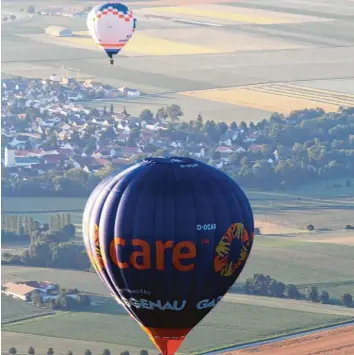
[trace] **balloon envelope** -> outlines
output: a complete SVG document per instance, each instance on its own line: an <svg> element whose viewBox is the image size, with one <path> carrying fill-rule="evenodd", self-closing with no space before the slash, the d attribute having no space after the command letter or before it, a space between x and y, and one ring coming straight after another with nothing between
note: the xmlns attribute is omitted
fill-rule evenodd
<svg viewBox="0 0 354 355"><path fill-rule="evenodd" d="M96 270L112 294L139 323L164 355L174 354L190 330L202 320L222 298L240 274L248 258L253 244L254 230L253 214L247 197L237 184L223 172L191 158L170 157L166 158L147 158L109 176L100 183L92 193L85 208L83 224L84 238L87 251Z"/></svg>
<svg viewBox="0 0 354 355"><path fill-rule="evenodd" d="M89 12L87 19L87 25L90 34L95 42L103 48L110 57L120 52L120 51L131 38L136 27L136 20L133 15L132 11L128 9L129 8L121 3L109 2L101 5L98 5Z"/></svg>

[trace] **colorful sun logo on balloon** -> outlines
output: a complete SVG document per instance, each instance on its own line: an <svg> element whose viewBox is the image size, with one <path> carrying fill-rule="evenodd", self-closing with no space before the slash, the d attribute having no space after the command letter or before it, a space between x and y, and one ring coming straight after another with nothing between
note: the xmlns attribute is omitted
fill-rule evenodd
<svg viewBox="0 0 354 355"><path fill-rule="evenodd" d="M214 258L214 271L220 273L220 275L225 277L233 275L238 268L245 262L250 252L251 248L251 238L253 239L253 233L250 239L250 237L246 229L242 223L233 223L228 229L223 237L222 237L215 250L216 254ZM232 244L236 242L241 244L241 251L239 257L235 260L230 260L230 255Z"/></svg>

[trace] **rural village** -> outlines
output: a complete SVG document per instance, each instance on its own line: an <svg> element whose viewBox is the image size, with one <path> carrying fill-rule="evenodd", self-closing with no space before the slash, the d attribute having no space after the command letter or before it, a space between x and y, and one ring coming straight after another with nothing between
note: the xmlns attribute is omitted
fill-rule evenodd
<svg viewBox="0 0 354 355"><path fill-rule="evenodd" d="M141 156L161 153L173 155L184 154L206 161L212 160L214 156L219 157L217 168L230 164L229 157L234 153L240 153L248 150L256 152L262 149L262 145L253 143L260 134L260 130L255 129L244 136L244 123L239 127L234 123L228 127L224 123L223 132L218 141L207 139L199 143L194 142L192 138L185 134L172 136L165 132L188 127L186 122L179 122L179 115L183 114L177 105L159 110L155 116L150 110L144 110L139 117L131 116L121 103L119 112L115 112L116 108L112 104L103 110L88 107L88 100L109 99L139 95L136 90L124 88L120 90L90 81L80 83L71 78L67 84L59 83L54 76L47 80L25 79L2 80L2 109L3 165L12 174L20 178L26 178L65 166L67 168L82 168L88 173L96 171L108 165L117 168ZM268 163L272 164L277 158L276 150L269 154ZM195 121L203 124L202 119L200 115ZM169 114L171 119L167 121Z"/></svg>

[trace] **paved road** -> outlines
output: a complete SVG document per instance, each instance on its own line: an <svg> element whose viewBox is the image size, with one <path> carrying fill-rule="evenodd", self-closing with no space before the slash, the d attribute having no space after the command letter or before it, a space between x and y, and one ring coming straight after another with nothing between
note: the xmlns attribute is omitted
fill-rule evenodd
<svg viewBox="0 0 354 355"><path fill-rule="evenodd" d="M285 309L315 313L330 314L342 316L354 317L354 309L340 306L319 304L320 303L313 303L305 301L294 300L288 299L282 299L269 297L257 296L234 294L227 294L223 300L225 301L238 303L242 304L263 306L268 307Z"/></svg>

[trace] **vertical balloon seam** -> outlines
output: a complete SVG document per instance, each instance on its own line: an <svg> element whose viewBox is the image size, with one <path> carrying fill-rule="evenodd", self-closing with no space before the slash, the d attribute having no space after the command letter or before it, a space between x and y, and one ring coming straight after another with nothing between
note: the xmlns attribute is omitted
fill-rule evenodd
<svg viewBox="0 0 354 355"><path fill-rule="evenodd" d="M193 280L192 280L191 284L193 284L188 293L187 299L195 299L196 290L196 286L199 284ZM192 192L194 208L195 212L195 221L194 225L197 226L198 223L197 218L197 204L196 200L195 191L193 190ZM195 174L194 178L198 180L201 185L201 181L199 179L202 175L202 169L205 167L201 165L197 168L199 169L194 171L197 173ZM200 249L200 245L198 239L198 237L196 231L196 227L195 229L194 236L193 240L196 246L197 244ZM194 272L193 279L198 278L198 273L196 269Z"/></svg>
<svg viewBox="0 0 354 355"><path fill-rule="evenodd" d="M130 174L138 173L132 166L131 168L127 168L122 171L122 174L120 174L120 178L116 180L109 190L107 195L102 206L101 205L100 222L101 224L102 215L104 215L103 210L104 212L107 201L112 193L114 198L114 190L118 188L117 185L122 184L123 180L127 180ZM123 307L129 314L134 315L131 311L125 304L121 298L122 297L119 288L116 287L116 283L110 273L109 265L107 265L107 269L105 273L107 278L112 286L116 295L116 299ZM110 261L109 250L106 256L106 251L104 245L102 245L102 238L104 239L103 234L100 238L100 246L105 259ZM120 195L114 203L119 204L121 196ZM123 195L124 191L123 189L122 193ZM107 221L102 221L103 223ZM113 240L114 238L116 236L113 236ZM114 231L114 226L113 229Z"/></svg>
<svg viewBox="0 0 354 355"><path fill-rule="evenodd" d="M137 195L136 206L140 208L135 208L134 215L134 220L138 220L136 217L142 205L143 207L147 203L142 199L146 199L145 191L149 189L150 184L155 187L154 185L154 173L158 167L154 163L150 165L149 170L145 172L144 177L139 178L136 182L137 188L141 188L142 191L144 191L144 196ZM154 235L155 229L155 223L154 219L156 203L156 199L148 197L148 200L151 200L152 204L149 208L150 209L149 213L152 213L151 229L150 232ZM154 237L153 235L149 235L145 232L144 236L138 236L149 244L150 248L154 243ZM148 274L137 272L136 274L136 278L139 279L138 284L144 284L147 276L149 278ZM134 222L133 227L133 235L135 235L136 224ZM150 258L151 256L151 248L150 250Z"/></svg>
<svg viewBox="0 0 354 355"><path fill-rule="evenodd" d="M177 197L175 193L173 196L173 202L175 214L174 215L174 228L175 232L173 236L173 243L175 246L177 242L178 244L178 233L176 233L176 230L178 230L177 220L178 208L178 204L176 199ZM175 164L172 163L168 166L170 166L172 173L173 179L173 183L174 187L180 186L179 185L179 177L178 177ZM174 285L176 280L172 280L172 285L171 289L169 293L173 295L175 292ZM173 267L172 269L172 278L175 274Z"/></svg>
<svg viewBox="0 0 354 355"><path fill-rule="evenodd" d="M253 245L254 237L254 217L251 205L245 193L241 188L240 191L242 196L243 202L247 207L247 211L248 211L251 224L250 228L253 230L247 231L249 233L250 243L249 252L248 252L244 261L240 268L240 272L238 273L241 273L247 262L249 257L250 257Z"/></svg>
<svg viewBox="0 0 354 355"><path fill-rule="evenodd" d="M109 194L113 186L124 177L124 171L125 173L129 170L135 170L131 167L127 167L127 166L122 169L118 169L111 173L104 179L101 182L98 186L102 186L101 187L98 192L95 200L92 207L90 220L92 220L94 212L99 213L99 217L98 215L94 226L89 226L91 233L92 228L96 228L96 225L99 226L100 221L103 208L104 208L106 198ZM116 290L112 281L105 270L97 270L97 272L103 282L114 294L116 299L120 295ZM89 239L91 250L93 250L93 254L97 257L96 249L97 247L95 242L91 236ZM105 258L101 245L100 229L98 229L98 247L100 250L101 257Z"/></svg>
<svg viewBox="0 0 354 355"><path fill-rule="evenodd" d="M237 220L232 220L230 225L236 223L241 223L244 225L247 223L248 215L246 212L246 216L242 207L242 201L240 201L240 196L238 196L240 189L239 185L226 174L223 174L222 178L219 181L219 185L221 184L223 185L221 190L229 209L231 215L229 216L233 219L233 215L237 214ZM230 285L227 285L227 289L232 286L233 283L238 279L239 271L236 276L232 277L233 281ZM228 290L223 290L223 297L226 292ZM223 233L227 232L225 230Z"/></svg>
<svg viewBox="0 0 354 355"><path fill-rule="evenodd" d="M228 224L218 237L217 240L214 240L213 251L213 257L215 257L215 250L220 241L225 234L227 229L231 224L237 222L233 220L233 208L231 204L230 196L227 192L235 189L235 185L231 186L225 186L225 180L223 176L218 174L218 176L215 174L219 171L214 168L213 173L210 180L215 182L212 185L217 187L218 192L222 198L225 204L225 210L227 210L230 222ZM209 287L212 288L213 284L212 285L213 280L209 280ZM211 292L215 298L215 292ZM223 291L221 296L225 296ZM214 271L214 264L213 266L212 265Z"/></svg>
<svg viewBox="0 0 354 355"><path fill-rule="evenodd" d="M244 216L244 220L251 225L248 226L244 225L244 227L249 235L250 241L249 251L248 252L245 259L242 263L238 269L238 274L237 278L238 278L246 264L248 258L251 252L253 241L252 235L254 231L254 224L253 215L251 207L249 203L246 203L247 208L245 209L241 206L240 210L242 211L242 214L246 214L246 216ZM244 205L247 200L246 196L242 189L239 186L238 194L240 195L237 200L242 200L242 205ZM231 185L231 177L229 182Z"/></svg>
<svg viewBox="0 0 354 355"><path fill-rule="evenodd" d="M103 180L99 183L91 194L86 204L83 215L83 230L84 242L88 256L92 265L95 269L98 274L95 262L94 257L92 250L91 241L92 237L90 231L90 224L92 212L97 198L106 184L108 184L111 179L111 177ZM101 277L99 273L100 279Z"/></svg>
<svg viewBox="0 0 354 355"><path fill-rule="evenodd" d="M117 220L121 203L122 200L124 195L127 194L127 190L132 187L133 184L136 185L142 182L143 177L145 177L148 172L152 170L152 166L145 170L142 170L140 175L138 175L133 179L129 181L122 194L119 200L117 207L116 215L114 223L116 229ZM119 273L123 284L126 289L130 289L123 269L119 269ZM137 319L137 317L134 311L132 310L131 309L129 313L133 314L134 318ZM115 249L114 250L117 256L118 254L118 245L115 245ZM144 165L146 164L139 166L143 169ZM134 187L137 188L137 186Z"/></svg>
<svg viewBox="0 0 354 355"><path fill-rule="evenodd" d="M128 178L130 173L134 173L134 167L133 167L127 171L129 169L125 169L122 174L121 178L114 184L105 201L105 206L107 202L107 200L112 193L114 194L114 190L115 190L119 189L118 185L122 184L124 179L124 181L129 179ZM114 288L119 296L119 298L121 298L120 291L116 286L115 284L114 277L112 277L109 266L108 268L107 266L107 273L110 280ZM102 240L100 242L103 254L106 259L107 260L111 261L110 258L110 252L108 249L107 252L104 243L103 245ZM117 205L120 203L121 197L124 191L124 189L121 194L117 199L116 203ZM118 236L113 235L113 239ZM104 206L103 205L102 212L104 208ZM101 237L104 238L104 236Z"/></svg>
<svg viewBox="0 0 354 355"><path fill-rule="evenodd" d="M90 233L97 225L99 228L103 207L104 209L105 200L111 190L112 186L116 184L117 180L120 181L122 177L119 173L114 180L114 178L110 179L107 184L105 184L99 192L90 215L97 214L97 217L91 217L91 220L94 219L94 226L91 227L90 223ZM107 273L103 270L96 271L104 283L110 290L110 291L114 293L116 299L119 295ZM100 229L98 228L98 245L100 249L100 254L104 257L102 254ZM96 255L96 247L95 242L91 236L90 241L91 248L93 249Z"/></svg>
<svg viewBox="0 0 354 355"><path fill-rule="evenodd" d="M172 230L174 231L172 240L174 244L176 241L176 203L174 194L171 194L171 195L169 199L169 205L173 206L173 212L172 217L173 215L173 220L172 225L173 223ZM169 164L167 170L168 168L168 172L172 178L173 179L167 179L165 176L165 184L169 182L170 182L175 189L176 185L176 181L175 177L173 164ZM166 288L168 291L166 297L171 298L173 297L173 288L172 286L174 281L173 281L172 277L170 277L168 287Z"/></svg>
<svg viewBox="0 0 354 355"><path fill-rule="evenodd" d="M204 292L209 295L211 293L210 290L213 286L214 279L210 278L206 278L206 282L204 285ZM215 217L216 218L215 208L213 202L213 198L212 194L210 190L210 186L206 186L205 188L207 192L213 211L213 213ZM221 195L220 187L217 181L216 177L210 177L210 181L213 182L212 187L217 186ZM211 238L211 239L213 254L217 244L215 236L216 235L216 231L214 231L214 238ZM211 270L213 270L213 265L211 265ZM215 223L217 223L216 219Z"/></svg>
<svg viewBox="0 0 354 355"><path fill-rule="evenodd" d="M121 296L120 291L116 284L116 282L112 277L109 271L110 269L108 264L106 274L107 274L107 278L112 286L116 295L116 299L119 304L127 311L127 313L132 315L131 311L126 305L123 301ZM104 212L105 208L106 205L107 207L107 201L109 197L114 191L117 187L117 185L121 184L123 179L127 176L124 174L114 183L106 197L101 209L100 218L99 224L107 222L105 220L101 222L101 220L105 217L107 218L103 212ZM101 237L100 235L100 243L101 249L105 259L109 263L111 262L109 252L106 256L106 251L104 247L104 245L102 245L101 238L105 239L103 234ZM118 197L118 202L116 203L119 203L120 199ZM115 235L113 235L113 240L115 237ZM127 173L126 170L125 173Z"/></svg>

